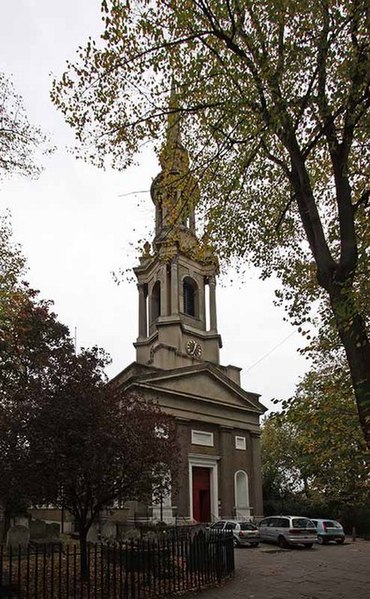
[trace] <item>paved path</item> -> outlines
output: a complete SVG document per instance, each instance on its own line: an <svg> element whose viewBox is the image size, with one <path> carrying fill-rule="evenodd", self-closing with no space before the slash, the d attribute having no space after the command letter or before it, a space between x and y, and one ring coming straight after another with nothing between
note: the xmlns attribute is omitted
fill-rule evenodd
<svg viewBox="0 0 370 599"><path fill-rule="evenodd" d="M236 564L236 576L222 587L201 592L200 599L370 599L370 541L357 540L353 543L347 540L344 545L336 545L314 546L311 550L296 548L289 550L280 549L272 545L262 544L257 548L239 548L235 550Z"/></svg>

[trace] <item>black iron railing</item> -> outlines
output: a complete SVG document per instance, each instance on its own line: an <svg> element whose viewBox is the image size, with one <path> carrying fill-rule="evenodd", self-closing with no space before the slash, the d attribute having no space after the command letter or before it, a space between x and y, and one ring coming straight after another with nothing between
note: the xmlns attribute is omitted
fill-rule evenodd
<svg viewBox="0 0 370 599"><path fill-rule="evenodd" d="M166 537L148 539L133 540L116 544L89 544L87 551L87 572L81 577L79 546L48 545L42 548L31 548L5 551L4 547L0 549L0 597L24 599L119 599L146 599L180 593L219 583L234 572L234 559L233 540L231 535L206 531L193 534L170 534Z"/></svg>

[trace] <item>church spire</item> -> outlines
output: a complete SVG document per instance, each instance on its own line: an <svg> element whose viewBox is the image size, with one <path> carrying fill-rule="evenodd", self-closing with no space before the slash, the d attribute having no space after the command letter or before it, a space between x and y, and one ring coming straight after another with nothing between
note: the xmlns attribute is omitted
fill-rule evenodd
<svg viewBox="0 0 370 599"><path fill-rule="evenodd" d="M188 153L181 143L181 122L180 111L178 101L178 95L176 91L176 86L174 78L172 78L171 85L171 90L169 100L167 122L166 139L159 156L160 163L163 170L173 173L183 174L187 172L189 168L189 158Z"/></svg>
<svg viewBox="0 0 370 599"><path fill-rule="evenodd" d="M156 228L155 243L168 242L170 235L174 242L185 230L194 239L188 241L194 246L195 241L195 207L199 200L200 195L198 183L189 170L190 163L188 153L181 141L181 127L180 110L174 77L171 83L171 91L168 104L168 110L166 134L165 140L159 155L159 159L162 170L154 180L151 187L151 196L156 207Z"/></svg>

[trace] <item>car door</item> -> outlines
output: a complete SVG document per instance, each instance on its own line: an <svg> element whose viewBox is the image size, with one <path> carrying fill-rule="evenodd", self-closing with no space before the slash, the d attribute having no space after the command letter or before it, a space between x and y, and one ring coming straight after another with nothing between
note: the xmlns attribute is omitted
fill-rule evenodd
<svg viewBox="0 0 370 599"><path fill-rule="evenodd" d="M265 540L268 541L269 539L269 523L271 519L272 518L266 518L262 520L261 520L258 526L259 527L261 540Z"/></svg>
<svg viewBox="0 0 370 599"><path fill-rule="evenodd" d="M269 540L272 542L277 542L279 536L281 532L281 528L283 525L282 518L275 517L270 519L269 526L269 530L268 534L269 536Z"/></svg>

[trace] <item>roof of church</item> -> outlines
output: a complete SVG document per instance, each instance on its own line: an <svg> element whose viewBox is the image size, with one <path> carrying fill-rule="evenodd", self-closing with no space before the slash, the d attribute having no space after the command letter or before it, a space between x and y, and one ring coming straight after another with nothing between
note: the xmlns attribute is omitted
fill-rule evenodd
<svg viewBox="0 0 370 599"><path fill-rule="evenodd" d="M193 382L196 375L206 375L218 383L219 387L227 388L230 393L239 398L239 402L238 409L243 408L262 415L267 409L260 403L259 399L260 395L252 392L246 391L226 375L223 367L209 362L203 362L184 367L169 369L161 369L133 362L113 378L111 383L127 388L134 387L150 388L159 390L165 393L176 393L190 397L200 397L199 393L196 393L193 383L187 384L177 391L172 387L165 385L171 380L184 380L191 376ZM205 392L202 396L203 400L214 402L219 404L224 403L220 397L213 398ZM226 400L225 406L232 407Z"/></svg>

